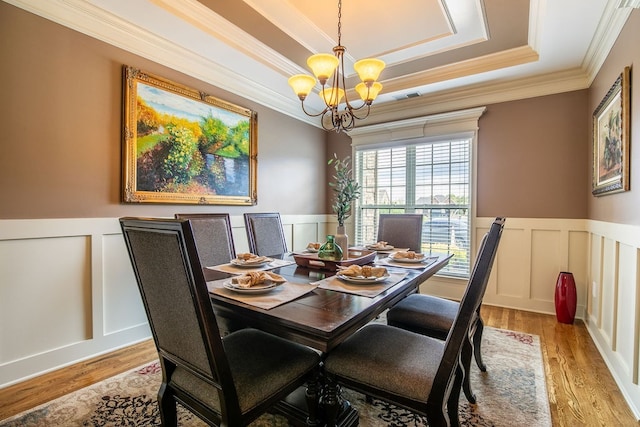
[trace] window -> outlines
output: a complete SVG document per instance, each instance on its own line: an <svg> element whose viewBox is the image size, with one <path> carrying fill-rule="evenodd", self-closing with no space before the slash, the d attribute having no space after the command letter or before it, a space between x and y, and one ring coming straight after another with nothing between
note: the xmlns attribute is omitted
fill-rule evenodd
<svg viewBox="0 0 640 427"><path fill-rule="evenodd" d="M380 213L420 213L424 216L421 251L425 253L441 254L454 253L454 258L439 274L457 277L468 277L470 273L473 200L472 188L473 150L478 113L471 133L464 126L457 132L449 126L442 135L427 135L426 131L419 137L385 141L381 137L386 132L376 132L376 143L366 144L357 134L353 139L355 148L354 163L354 173L362 187L361 198L356 202L355 218L356 244L375 242L377 234L377 220ZM485 111L483 108L474 110L475 113ZM438 129L428 129L437 133Z"/></svg>

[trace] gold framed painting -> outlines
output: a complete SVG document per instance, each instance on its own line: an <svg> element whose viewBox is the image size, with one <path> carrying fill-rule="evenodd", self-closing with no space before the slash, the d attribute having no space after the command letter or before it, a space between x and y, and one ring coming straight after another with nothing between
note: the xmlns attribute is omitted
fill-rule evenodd
<svg viewBox="0 0 640 427"><path fill-rule="evenodd" d="M620 192L629 190L630 186L629 180L630 128L630 77L631 71L630 67L626 67L609 90L593 114L593 175L592 194L598 196Z"/></svg>
<svg viewBox="0 0 640 427"><path fill-rule="evenodd" d="M257 113L206 94L202 92L125 65L123 69L124 92L123 167L123 201L130 203L168 203L191 204L254 205L257 201Z"/></svg>

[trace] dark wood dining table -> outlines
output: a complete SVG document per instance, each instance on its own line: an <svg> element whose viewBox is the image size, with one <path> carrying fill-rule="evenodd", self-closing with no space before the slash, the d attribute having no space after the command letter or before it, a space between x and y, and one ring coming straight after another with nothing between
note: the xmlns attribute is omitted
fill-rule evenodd
<svg viewBox="0 0 640 427"><path fill-rule="evenodd" d="M453 255L439 255L436 261L421 269L385 266L389 272L407 273L404 279L376 296L371 297L318 288L294 300L267 310L252 305L211 293L212 302L223 334L242 327L253 327L316 349L324 353L329 352L352 334L408 295L417 291L420 285L447 265ZM309 283L316 282L335 275L334 271L303 267L294 263L271 270L289 281L297 283ZM278 406L277 410L299 426L306 425L306 407L303 388L290 396ZM337 424L342 427L358 425L358 413L345 400ZM208 282L229 278L231 274L207 268L203 268L205 278ZM271 256L271 258L293 261L292 253Z"/></svg>

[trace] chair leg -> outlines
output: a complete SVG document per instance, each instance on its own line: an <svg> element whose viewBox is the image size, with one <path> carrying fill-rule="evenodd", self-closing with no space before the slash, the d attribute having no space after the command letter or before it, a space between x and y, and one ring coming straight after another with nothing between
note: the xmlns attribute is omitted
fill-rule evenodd
<svg viewBox="0 0 640 427"><path fill-rule="evenodd" d="M173 397L171 392L167 389L167 385L163 382L160 387L158 394L159 412L160 410L161 422L163 427L177 427L177 412L176 403Z"/></svg>
<svg viewBox="0 0 640 427"><path fill-rule="evenodd" d="M471 342L471 337L467 337L463 342L461 353L461 363L460 361L462 372L462 387L465 395L467 399L470 403L475 404L476 402L476 398L471 388L470 379L470 367L473 350Z"/></svg>
<svg viewBox="0 0 640 427"><path fill-rule="evenodd" d="M475 360L478 367L482 372L486 372L487 368L482 359L481 350L481 344L484 325L482 318L478 315L473 335L474 355Z"/></svg>
<svg viewBox="0 0 640 427"><path fill-rule="evenodd" d="M465 374L464 369L461 362L459 360L458 366L455 373L453 385L447 401L447 412L449 420L449 426L454 427L460 427L459 415L458 411L460 390Z"/></svg>

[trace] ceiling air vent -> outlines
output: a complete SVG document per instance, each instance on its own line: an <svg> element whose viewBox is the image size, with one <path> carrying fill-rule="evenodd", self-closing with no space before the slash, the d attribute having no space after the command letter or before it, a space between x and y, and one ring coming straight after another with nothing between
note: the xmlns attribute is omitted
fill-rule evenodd
<svg viewBox="0 0 640 427"><path fill-rule="evenodd" d="M399 101L401 100L413 98L421 96L421 94L416 92L412 93L404 94L396 96L395 95L395 99Z"/></svg>

